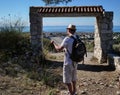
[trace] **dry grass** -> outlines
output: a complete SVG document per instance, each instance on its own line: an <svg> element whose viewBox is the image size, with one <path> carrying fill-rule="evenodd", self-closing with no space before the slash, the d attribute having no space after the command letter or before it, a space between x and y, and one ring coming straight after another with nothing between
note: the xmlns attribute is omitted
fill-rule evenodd
<svg viewBox="0 0 120 95"><path fill-rule="evenodd" d="M61 61L63 61L64 57L64 52L61 52L57 53L48 53L46 57L48 60Z"/></svg>
<svg viewBox="0 0 120 95"><path fill-rule="evenodd" d="M96 57L92 56L93 57L89 60L93 62L98 62L98 59Z"/></svg>
<svg viewBox="0 0 120 95"><path fill-rule="evenodd" d="M35 79L38 74L34 73L31 73L31 74L25 71L22 73L18 73L16 77L9 76L7 75L2 75L0 72L0 95L58 95L55 93L59 93L60 91L58 90L59 84L63 83L62 82L61 78L62 79L60 74L62 69L60 68L52 69L53 68L49 69L45 69L47 70L43 72L42 80L37 80ZM32 75L30 76L32 77L28 77L28 74Z"/></svg>

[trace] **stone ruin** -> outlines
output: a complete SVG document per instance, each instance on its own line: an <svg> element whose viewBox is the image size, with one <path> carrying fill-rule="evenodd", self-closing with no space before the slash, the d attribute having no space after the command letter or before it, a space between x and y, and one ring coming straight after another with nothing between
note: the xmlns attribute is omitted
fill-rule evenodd
<svg viewBox="0 0 120 95"><path fill-rule="evenodd" d="M37 52L39 51L40 54L42 54L42 50L43 44L42 40L43 38L42 32L43 24L43 17L95 17L96 19L95 29L94 34L94 57L96 57L97 58L99 63L102 63L107 61L108 55L112 51L113 37L112 38L113 30L113 12L109 11L105 11L102 6L76 6L54 7L36 7L32 6L31 8L30 6L30 11L29 15L30 19L30 26L31 40L31 44L34 50Z"/></svg>

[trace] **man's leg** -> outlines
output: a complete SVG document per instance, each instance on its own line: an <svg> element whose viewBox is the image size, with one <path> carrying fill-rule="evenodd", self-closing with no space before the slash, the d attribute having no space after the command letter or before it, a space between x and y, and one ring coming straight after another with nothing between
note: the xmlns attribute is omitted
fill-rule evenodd
<svg viewBox="0 0 120 95"><path fill-rule="evenodd" d="M77 75L77 63L74 63L74 67L75 66L73 71L72 78L72 84L73 90L73 94L76 94L77 89L76 88Z"/></svg>
<svg viewBox="0 0 120 95"><path fill-rule="evenodd" d="M70 95L73 95L72 84L70 83L66 83L67 86L70 93Z"/></svg>
<svg viewBox="0 0 120 95"><path fill-rule="evenodd" d="M73 90L73 94L75 94L76 90L76 81L72 81Z"/></svg>

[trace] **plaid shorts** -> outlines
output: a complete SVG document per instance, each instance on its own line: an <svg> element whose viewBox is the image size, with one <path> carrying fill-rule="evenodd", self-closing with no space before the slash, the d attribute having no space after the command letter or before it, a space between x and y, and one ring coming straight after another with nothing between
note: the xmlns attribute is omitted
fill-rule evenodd
<svg viewBox="0 0 120 95"><path fill-rule="evenodd" d="M76 81L77 79L77 64L75 63L72 64L64 65L63 68L63 82L66 83L71 83L72 81ZM74 64L74 66L72 65Z"/></svg>

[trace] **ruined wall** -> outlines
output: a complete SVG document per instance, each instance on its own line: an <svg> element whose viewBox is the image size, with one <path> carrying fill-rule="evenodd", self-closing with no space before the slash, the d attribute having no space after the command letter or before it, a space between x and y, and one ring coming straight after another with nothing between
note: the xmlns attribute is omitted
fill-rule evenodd
<svg viewBox="0 0 120 95"><path fill-rule="evenodd" d="M74 13L47 13L44 11L43 13L39 13L37 12L41 10L36 11L38 10L37 9L33 7L31 7L30 14L30 26L31 40L31 44L36 53L42 54L42 49L43 45L42 47L43 40L42 42L43 38L42 31L43 23L42 18L45 17L96 17L95 31L94 35L95 33L94 40L94 55L98 60L99 63L102 63L107 61L107 54L111 52L112 48L112 40L113 24L112 20L113 22L113 12L105 12L101 13L100 11L100 13L94 12L93 14L93 11L89 12L78 13L72 12Z"/></svg>
<svg viewBox="0 0 120 95"><path fill-rule="evenodd" d="M95 36L94 45L95 43L94 52L94 56L98 59L99 63L102 63L107 61L107 54L111 52L112 50L112 46L113 36L112 38L113 30L113 21L112 23L113 19L113 12L106 12L101 16L96 17L95 32Z"/></svg>
<svg viewBox="0 0 120 95"><path fill-rule="evenodd" d="M42 18L39 14L35 13L31 13L33 14L30 14L30 27L31 41L32 48L34 49L35 53L37 53L42 54L42 50L43 44L42 46L43 38L42 31L43 23Z"/></svg>

